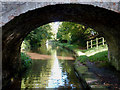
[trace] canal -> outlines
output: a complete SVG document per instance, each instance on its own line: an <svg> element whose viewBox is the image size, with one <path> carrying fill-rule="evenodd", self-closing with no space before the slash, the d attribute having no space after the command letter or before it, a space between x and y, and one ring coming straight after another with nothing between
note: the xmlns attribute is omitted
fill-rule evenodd
<svg viewBox="0 0 120 90"><path fill-rule="evenodd" d="M82 88L80 83L78 79L75 74L73 66L74 64L74 58L72 57L72 53L71 53L65 49L58 47L54 48L56 47L50 45L46 47L42 47L38 50L33 52L29 52L27 53L32 59L32 64L31 68L27 70L25 74L23 76L21 82L21 88L24 88L25 90L31 88L47 88L68 88L72 89L77 88Z"/></svg>

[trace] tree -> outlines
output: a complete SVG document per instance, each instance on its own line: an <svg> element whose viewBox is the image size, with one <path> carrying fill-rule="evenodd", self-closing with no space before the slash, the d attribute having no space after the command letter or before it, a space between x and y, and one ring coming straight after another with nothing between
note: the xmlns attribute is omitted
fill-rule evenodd
<svg viewBox="0 0 120 90"><path fill-rule="evenodd" d="M78 24L71 22L62 22L62 23L59 27L57 37L58 40L59 38L59 41L66 40L68 40L66 41L72 44L77 44L84 47L86 45L86 41L89 37L91 35L91 31L92 31L96 32L94 30L90 28L86 28L86 27L80 24Z"/></svg>
<svg viewBox="0 0 120 90"><path fill-rule="evenodd" d="M51 31L51 28L49 24L45 24L47 25L40 26L40 27L36 29L31 32L30 31L30 35L29 33L28 35L25 39L25 41L28 41L30 45L31 49L37 48L41 46L41 43L45 43L47 39L51 39L52 34L53 35Z"/></svg>

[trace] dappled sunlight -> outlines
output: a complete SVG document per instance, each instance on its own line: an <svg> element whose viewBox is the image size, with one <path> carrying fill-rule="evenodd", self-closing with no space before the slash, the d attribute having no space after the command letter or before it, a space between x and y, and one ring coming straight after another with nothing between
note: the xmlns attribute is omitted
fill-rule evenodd
<svg viewBox="0 0 120 90"><path fill-rule="evenodd" d="M57 39L57 34L59 25L63 22L53 22L51 23L50 24L52 29L52 33L55 35L52 35L53 40L54 39Z"/></svg>
<svg viewBox="0 0 120 90"><path fill-rule="evenodd" d="M84 55L86 54L80 51L77 51L78 56Z"/></svg>
<svg viewBox="0 0 120 90"><path fill-rule="evenodd" d="M90 57L88 56L92 56L98 53L109 50L105 48L106 49L102 49L95 52L88 52L87 51L86 56Z"/></svg>
<svg viewBox="0 0 120 90"><path fill-rule="evenodd" d="M38 60L39 59L44 60L53 58L50 56L52 55L47 55L35 53L27 52L27 55L29 55L31 59L37 59ZM74 58L69 56L65 57L61 56L57 56L58 59L63 60L76 60Z"/></svg>
<svg viewBox="0 0 120 90"><path fill-rule="evenodd" d="M59 60L75 60L75 58L71 57L69 57L57 56Z"/></svg>

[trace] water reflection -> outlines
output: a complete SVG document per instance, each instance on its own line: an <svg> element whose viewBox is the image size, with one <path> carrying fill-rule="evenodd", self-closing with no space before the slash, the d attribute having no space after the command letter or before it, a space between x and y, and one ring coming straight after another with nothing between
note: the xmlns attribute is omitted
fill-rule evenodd
<svg viewBox="0 0 120 90"><path fill-rule="evenodd" d="M45 60L39 60L41 59L35 60L33 60L33 63L31 69L28 70L22 79L21 86L21 88L27 88L25 89L30 88L81 88L81 86L79 80L76 78L73 67L73 62L75 61L71 60L62 60L58 59L58 56L56 55L62 55L62 57L66 57L67 54L67 58L68 57L72 56L68 54L68 52L66 53L65 51L65 53L60 51L56 49L49 49L49 51L51 54L50 58L46 58ZM43 54L45 53L40 53Z"/></svg>
<svg viewBox="0 0 120 90"><path fill-rule="evenodd" d="M59 64L58 58L57 57L56 50L53 50L52 53L52 57L53 65L51 69L51 76L49 78L48 87L46 88L54 88L58 87L58 83L60 85L63 85L63 83L62 79L63 81L62 76L62 69Z"/></svg>

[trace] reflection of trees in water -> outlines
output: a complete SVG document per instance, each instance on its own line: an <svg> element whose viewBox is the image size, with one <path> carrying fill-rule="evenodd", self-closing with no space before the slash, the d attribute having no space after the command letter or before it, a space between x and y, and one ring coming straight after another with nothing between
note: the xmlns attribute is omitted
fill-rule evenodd
<svg viewBox="0 0 120 90"><path fill-rule="evenodd" d="M61 53L60 55L64 57L65 55L66 57L66 53L68 56L72 56L67 54L68 53L70 52L66 51L65 52L60 50L50 48L49 51L51 54L52 57L54 57L49 60L33 60L32 67L26 74L26 75L22 81L22 83L21 87L24 88L37 88L35 87L41 88L45 88L49 85L49 81L51 76L54 71L51 71L58 67L62 67L62 69L60 69L62 74L61 75L62 78L62 75L67 73L67 78L62 81L64 81L63 86L66 87L71 85L72 84L74 85L72 86L79 87L80 83L79 85L79 82L76 81L78 81L74 73L73 67L72 65L74 61L64 60L58 60L57 55L57 53ZM59 74L57 72L56 75L53 75L53 77L57 75ZM44 49L42 50L46 49L45 50L47 49L43 48L40 50ZM58 66L55 65L57 64Z"/></svg>
<svg viewBox="0 0 120 90"><path fill-rule="evenodd" d="M79 80L77 79L75 74L74 71L73 65L74 61L64 60L60 60L61 66L61 67L65 67L63 68L63 72L67 72L68 79L70 80L69 83L77 85L79 85L79 82L75 82Z"/></svg>
<svg viewBox="0 0 120 90"><path fill-rule="evenodd" d="M53 66L54 62L54 58L50 59L52 60L33 60L32 67L29 71L29 72L25 74L27 74L25 78L23 79L22 84L22 88L26 87L33 88L39 87L40 88L45 88L48 84L47 80L48 82L50 75L51 77L51 69ZM47 47L43 47L39 48L41 49L40 53L44 53L47 54L48 52L46 48ZM51 56L55 56L56 55L55 51L57 50L51 50L51 47L49 47L49 53L53 55Z"/></svg>
<svg viewBox="0 0 120 90"><path fill-rule="evenodd" d="M31 69L28 75L23 79L22 84L22 88L26 87L33 88L39 87L40 88L45 88L48 82L47 82L49 79L49 77L51 73L51 60L33 60L32 68Z"/></svg>
<svg viewBox="0 0 120 90"><path fill-rule="evenodd" d="M44 54L51 55L52 47L52 46L48 44L48 46L45 45L47 44L42 44L42 46L34 50L31 51L33 52L41 54Z"/></svg>
<svg viewBox="0 0 120 90"><path fill-rule="evenodd" d="M60 56L58 55L63 56L73 56L73 53L72 52L67 50L67 49L60 47L58 47L57 50L57 55Z"/></svg>

